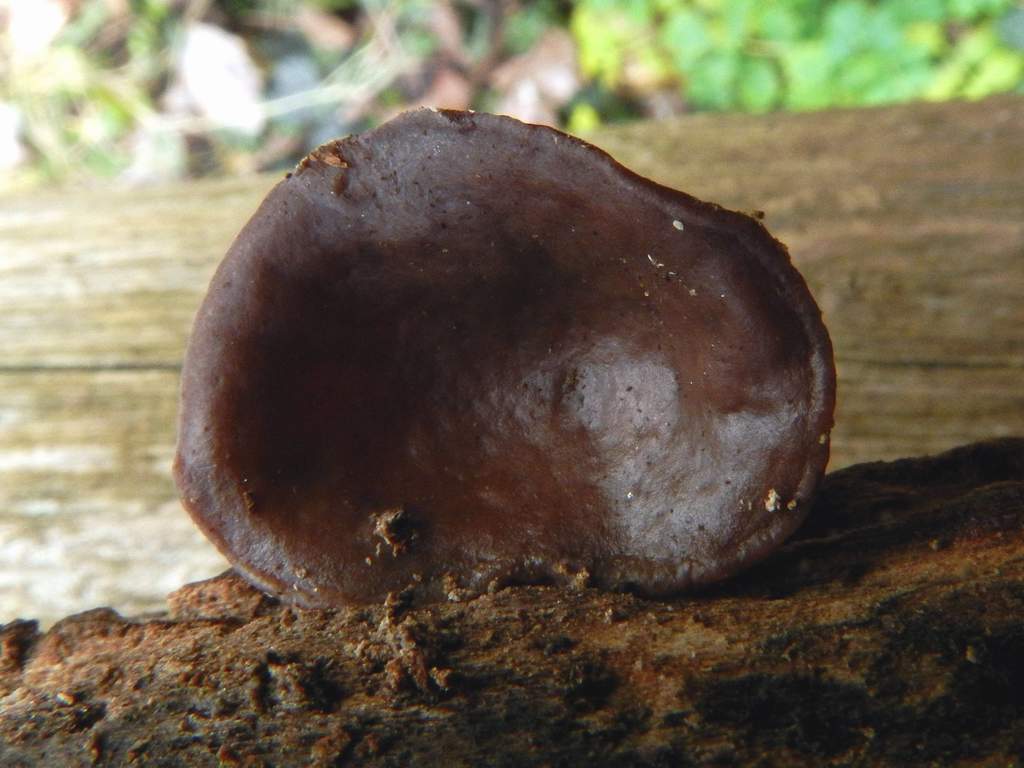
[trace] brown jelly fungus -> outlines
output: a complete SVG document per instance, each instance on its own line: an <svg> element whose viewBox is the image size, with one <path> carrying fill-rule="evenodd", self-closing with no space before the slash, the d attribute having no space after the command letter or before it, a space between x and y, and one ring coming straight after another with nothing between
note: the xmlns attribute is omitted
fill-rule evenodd
<svg viewBox="0 0 1024 768"><path fill-rule="evenodd" d="M827 461L836 387L831 346L820 312L785 249L755 220L643 179L591 145L552 129L485 114L424 109L402 115L374 131L320 146L271 191L224 257L199 311L185 361L176 477L187 510L242 575L261 588L306 606L373 602L411 586L426 599L459 598L511 583L582 584L662 596L729 576L772 552L801 522Z"/></svg>

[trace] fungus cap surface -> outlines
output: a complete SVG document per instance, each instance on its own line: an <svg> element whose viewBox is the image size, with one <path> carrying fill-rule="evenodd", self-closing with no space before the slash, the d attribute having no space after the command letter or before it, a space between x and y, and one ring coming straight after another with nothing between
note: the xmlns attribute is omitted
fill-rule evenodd
<svg viewBox="0 0 1024 768"><path fill-rule="evenodd" d="M827 461L836 385L831 346L817 307L784 248L755 220L653 183L627 170L598 149L552 129L479 113L421 110L404 114L370 133L323 145L271 191L224 257L196 319L182 374L182 406L175 474L186 509L239 571L260 587L305 605L333 605L374 601L411 585L429 597L477 593L508 582L586 583L662 595L725 577L766 556L800 524Z"/></svg>

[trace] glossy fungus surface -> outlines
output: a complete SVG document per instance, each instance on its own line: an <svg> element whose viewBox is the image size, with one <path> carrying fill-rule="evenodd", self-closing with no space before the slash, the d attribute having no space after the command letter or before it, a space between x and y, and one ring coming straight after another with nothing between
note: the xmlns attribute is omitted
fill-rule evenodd
<svg viewBox="0 0 1024 768"><path fill-rule="evenodd" d="M642 179L594 147L557 131L484 114L422 110L406 114L369 133L321 146L274 188L231 247L197 316L186 359L176 474L185 507L241 573L260 587L305 605L333 605L374 601L410 586L429 597L468 595L513 582L582 583L663 595L728 576L766 555L801 523L827 460L834 401L834 369L830 344L817 307L783 247L755 220Z"/></svg>

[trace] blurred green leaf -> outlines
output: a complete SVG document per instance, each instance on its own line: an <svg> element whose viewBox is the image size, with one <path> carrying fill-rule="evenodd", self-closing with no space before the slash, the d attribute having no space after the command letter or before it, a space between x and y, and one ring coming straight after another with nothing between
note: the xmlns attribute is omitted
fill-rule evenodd
<svg viewBox="0 0 1024 768"><path fill-rule="evenodd" d="M785 76L784 104L790 108L798 110L806 110L823 108L829 105L832 99L832 65L825 43L821 39L797 43L784 49L780 58Z"/></svg>
<svg viewBox="0 0 1024 768"><path fill-rule="evenodd" d="M996 50L984 58L970 75L962 88L962 94L969 99L979 99L992 94L1008 90L1021 81L1024 71L1024 57L1019 53L1006 50Z"/></svg>
<svg viewBox="0 0 1024 768"><path fill-rule="evenodd" d="M953 20L968 21L983 15L996 16L1000 15L1014 5L1014 0L947 0L948 13Z"/></svg>
<svg viewBox="0 0 1024 768"><path fill-rule="evenodd" d="M719 13L732 0L690 0L693 6L699 9L701 9L711 14Z"/></svg>
<svg viewBox="0 0 1024 768"><path fill-rule="evenodd" d="M654 20L654 16L656 12L656 3L651 0L632 0L632 2L619 5L624 7L633 23L639 25L648 25Z"/></svg>
<svg viewBox="0 0 1024 768"><path fill-rule="evenodd" d="M584 102L576 104L572 109L569 116L567 124L567 129L573 133L586 133L592 131L601 125L601 120L600 116L594 105Z"/></svg>
<svg viewBox="0 0 1024 768"><path fill-rule="evenodd" d="M930 57L942 56L949 47L944 28L939 23L923 21L910 24L906 26L904 34L907 44L920 50L923 55Z"/></svg>
<svg viewBox="0 0 1024 768"><path fill-rule="evenodd" d="M598 14L614 13L620 11L624 4L618 0L579 0L576 7L582 9Z"/></svg>
<svg viewBox="0 0 1024 768"><path fill-rule="evenodd" d="M163 21L167 19L172 9L172 0L131 0L130 6L133 14L136 19L146 19L152 21Z"/></svg>
<svg viewBox="0 0 1024 768"><path fill-rule="evenodd" d="M801 30L801 25L798 13L794 7L788 4L780 2L781 3L765 3L760 7L757 25L757 30L764 39L779 42L788 42L797 39Z"/></svg>
<svg viewBox="0 0 1024 768"><path fill-rule="evenodd" d="M932 73L930 81L921 94L926 98L930 100L948 100L956 96L971 66L968 60L953 58L943 63L937 70Z"/></svg>
<svg viewBox="0 0 1024 768"><path fill-rule="evenodd" d="M679 71L684 72L693 67L697 60L712 48L713 44L707 22L701 14L690 8L685 8L677 11L667 18L660 32L660 42L666 48Z"/></svg>
<svg viewBox="0 0 1024 768"><path fill-rule="evenodd" d="M734 106L736 101L735 94L736 81L739 71L739 56L734 52L719 50L709 53L696 62L686 83L685 94L694 105L706 109L726 109Z"/></svg>
<svg viewBox="0 0 1024 768"><path fill-rule="evenodd" d="M942 22L945 17L945 0L885 0L882 6L901 24L910 24L918 22Z"/></svg>
<svg viewBox="0 0 1024 768"><path fill-rule="evenodd" d="M581 3L575 10L571 18L570 27L578 46L579 67L584 75L613 86L620 78L624 55L624 47L620 41L621 33L616 29L625 22L606 13L602 13L600 8L592 7L600 4L598 0L592 0L588 3Z"/></svg>
<svg viewBox="0 0 1024 768"><path fill-rule="evenodd" d="M721 44L727 48L737 50L741 48L748 39L755 22L756 0L731 0L724 7L723 19L724 23L722 27L723 33Z"/></svg>
<svg viewBox="0 0 1024 768"><path fill-rule="evenodd" d="M931 69L927 61L903 55L895 55L885 58L886 68L880 77L876 77L870 84L866 86L861 94L853 94L856 104L881 104L908 101L920 94L927 85L931 76Z"/></svg>
<svg viewBox="0 0 1024 768"><path fill-rule="evenodd" d="M868 26L864 33L861 43L863 47L891 51L895 51L901 48L904 41L903 28L899 20L890 10L883 6L876 9L868 15Z"/></svg>
<svg viewBox="0 0 1024 768"><path fill-rule="evenodd" d="M869 99L874 86L892 72L892 68L883 53L869 50L855 54L847 58L838 74L837 87L840 105L852 105L857 103L859 94L862 99ZM878 103L874 98L868 103Z"/></svg>
<svg viewBox="0 0 1024 768"><path fill-rule="evenodd" d="M990 26L983 26L972 31L960 40L953 53L953 58L962 60L971 64L976 64L1001 47L997 36Z"/></svg>
<svg viewBox="0 0 1024 768"><path fill-rule="evenodd" d="M949 57L937 68L923 93L925 98L939 100L968 95L968 87L979 68L984 68L987 59L995 58L998 62L981 81L980 85L970 87L970 93L976 93L988 87L987 83L1003 81L1006 72L1013 71L1008 59L1003 58L1003 53L1009 53L1001 44L993 29L987 25L974 30L960 39Z"/></svg>
<svg viewBox="0 0 1024 768"><path fill-rule="evenodd" d="M871 22L870 11L866 4L857 0L841 0L829 6L824 19L823 35L826 49L832 62L840 62L847 59L863 46L866 32Z"/></svg>
<svg viewBox="0 0 1024 768"><path fill-rule="evenodd" d="M116 90L108 83L100 82L88 94L91 103L100 111L105 128L104 140L111 140L132 126L136 116L146 108L145 102L141 95L130 91L123 93Z"/></svg>
<svg viewBox="0 0 1024 768"><path fill-rule="evenodd" d="M746 110L754 113L765 112L777 106L779 99L781 87L780 79L776 67L771 61L761 58L751 58L743 61L739 76L739 103Z"/></svg>
<svg viewBox="0 0 1024 768"><path fill-rule="evenodd" d="M690 0L652 0L652 8L654 12L664 16L668 16L680 10L690 7Z"/></svg>

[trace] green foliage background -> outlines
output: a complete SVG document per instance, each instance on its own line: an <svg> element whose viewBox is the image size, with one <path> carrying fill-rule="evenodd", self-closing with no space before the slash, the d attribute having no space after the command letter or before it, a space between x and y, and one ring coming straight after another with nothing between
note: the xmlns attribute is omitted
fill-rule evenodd
<svg viewBox="0 0 1024 768"><path fill-rule="evenodd" d="M669 112L711 110L759 112L865 106L913 100L975 99L999 92L1024 92L1024 2L1014 0L564 0L478 2L447 0L461 21L462 45L470 62L505 59L528 52L553 26L567 30L575 44L583 85L560 112L563 126L583 133L603 123L659 114L651 105L656 95L669 99ZM201 5L215 20L244 37L255 52L267 47L263 27L249 23L252 18L286 20L304 5L338 16L360 32L354 47L364 44L374 25L359 22L382 12L393 18L404 54L422 61L423 72L435 64L440 44L429 22L431 0L131 0L116 17L108 0L83 0L42 61L18 72L4 57L4 41L0 35L0 101L16 106L23 120L22 135L32 159L29 173L35 181L80 176L114 176L132 163L132 132L159 116L162 95L172 75L174 46L180 40L189 10ZM253 167L238 159L254 156L257 147L225 132L212 131L201 137L206 152L216 156L203 171ZM398 82L377 93L378 115L407 102L411 94ZM314 50L325 83L353 50ZM295 117L273 121L255 144L265 145L295 129ZM496 99L485 82L473 96L473 106L486 110ZM195 161L190 157L176 161L176 175L194 173ZM505 9L500 27L495 27L493 7Z"/></svg>
<svg viewBox="0 0 1024 768"><path fill-rule="evenodd" d="M802 110L883 104L917 99L944 100L959 98L974 99L1004 91L1024 91L1024 8L1010 0L742 0L582 0L575 4L570 22L584 73L607 91L618 91L632 69L635 82L676 83L693 109L762 112L778 109ZM576 105L570 124L577 129L589 127L606 117L590 102Z"/></svg>

